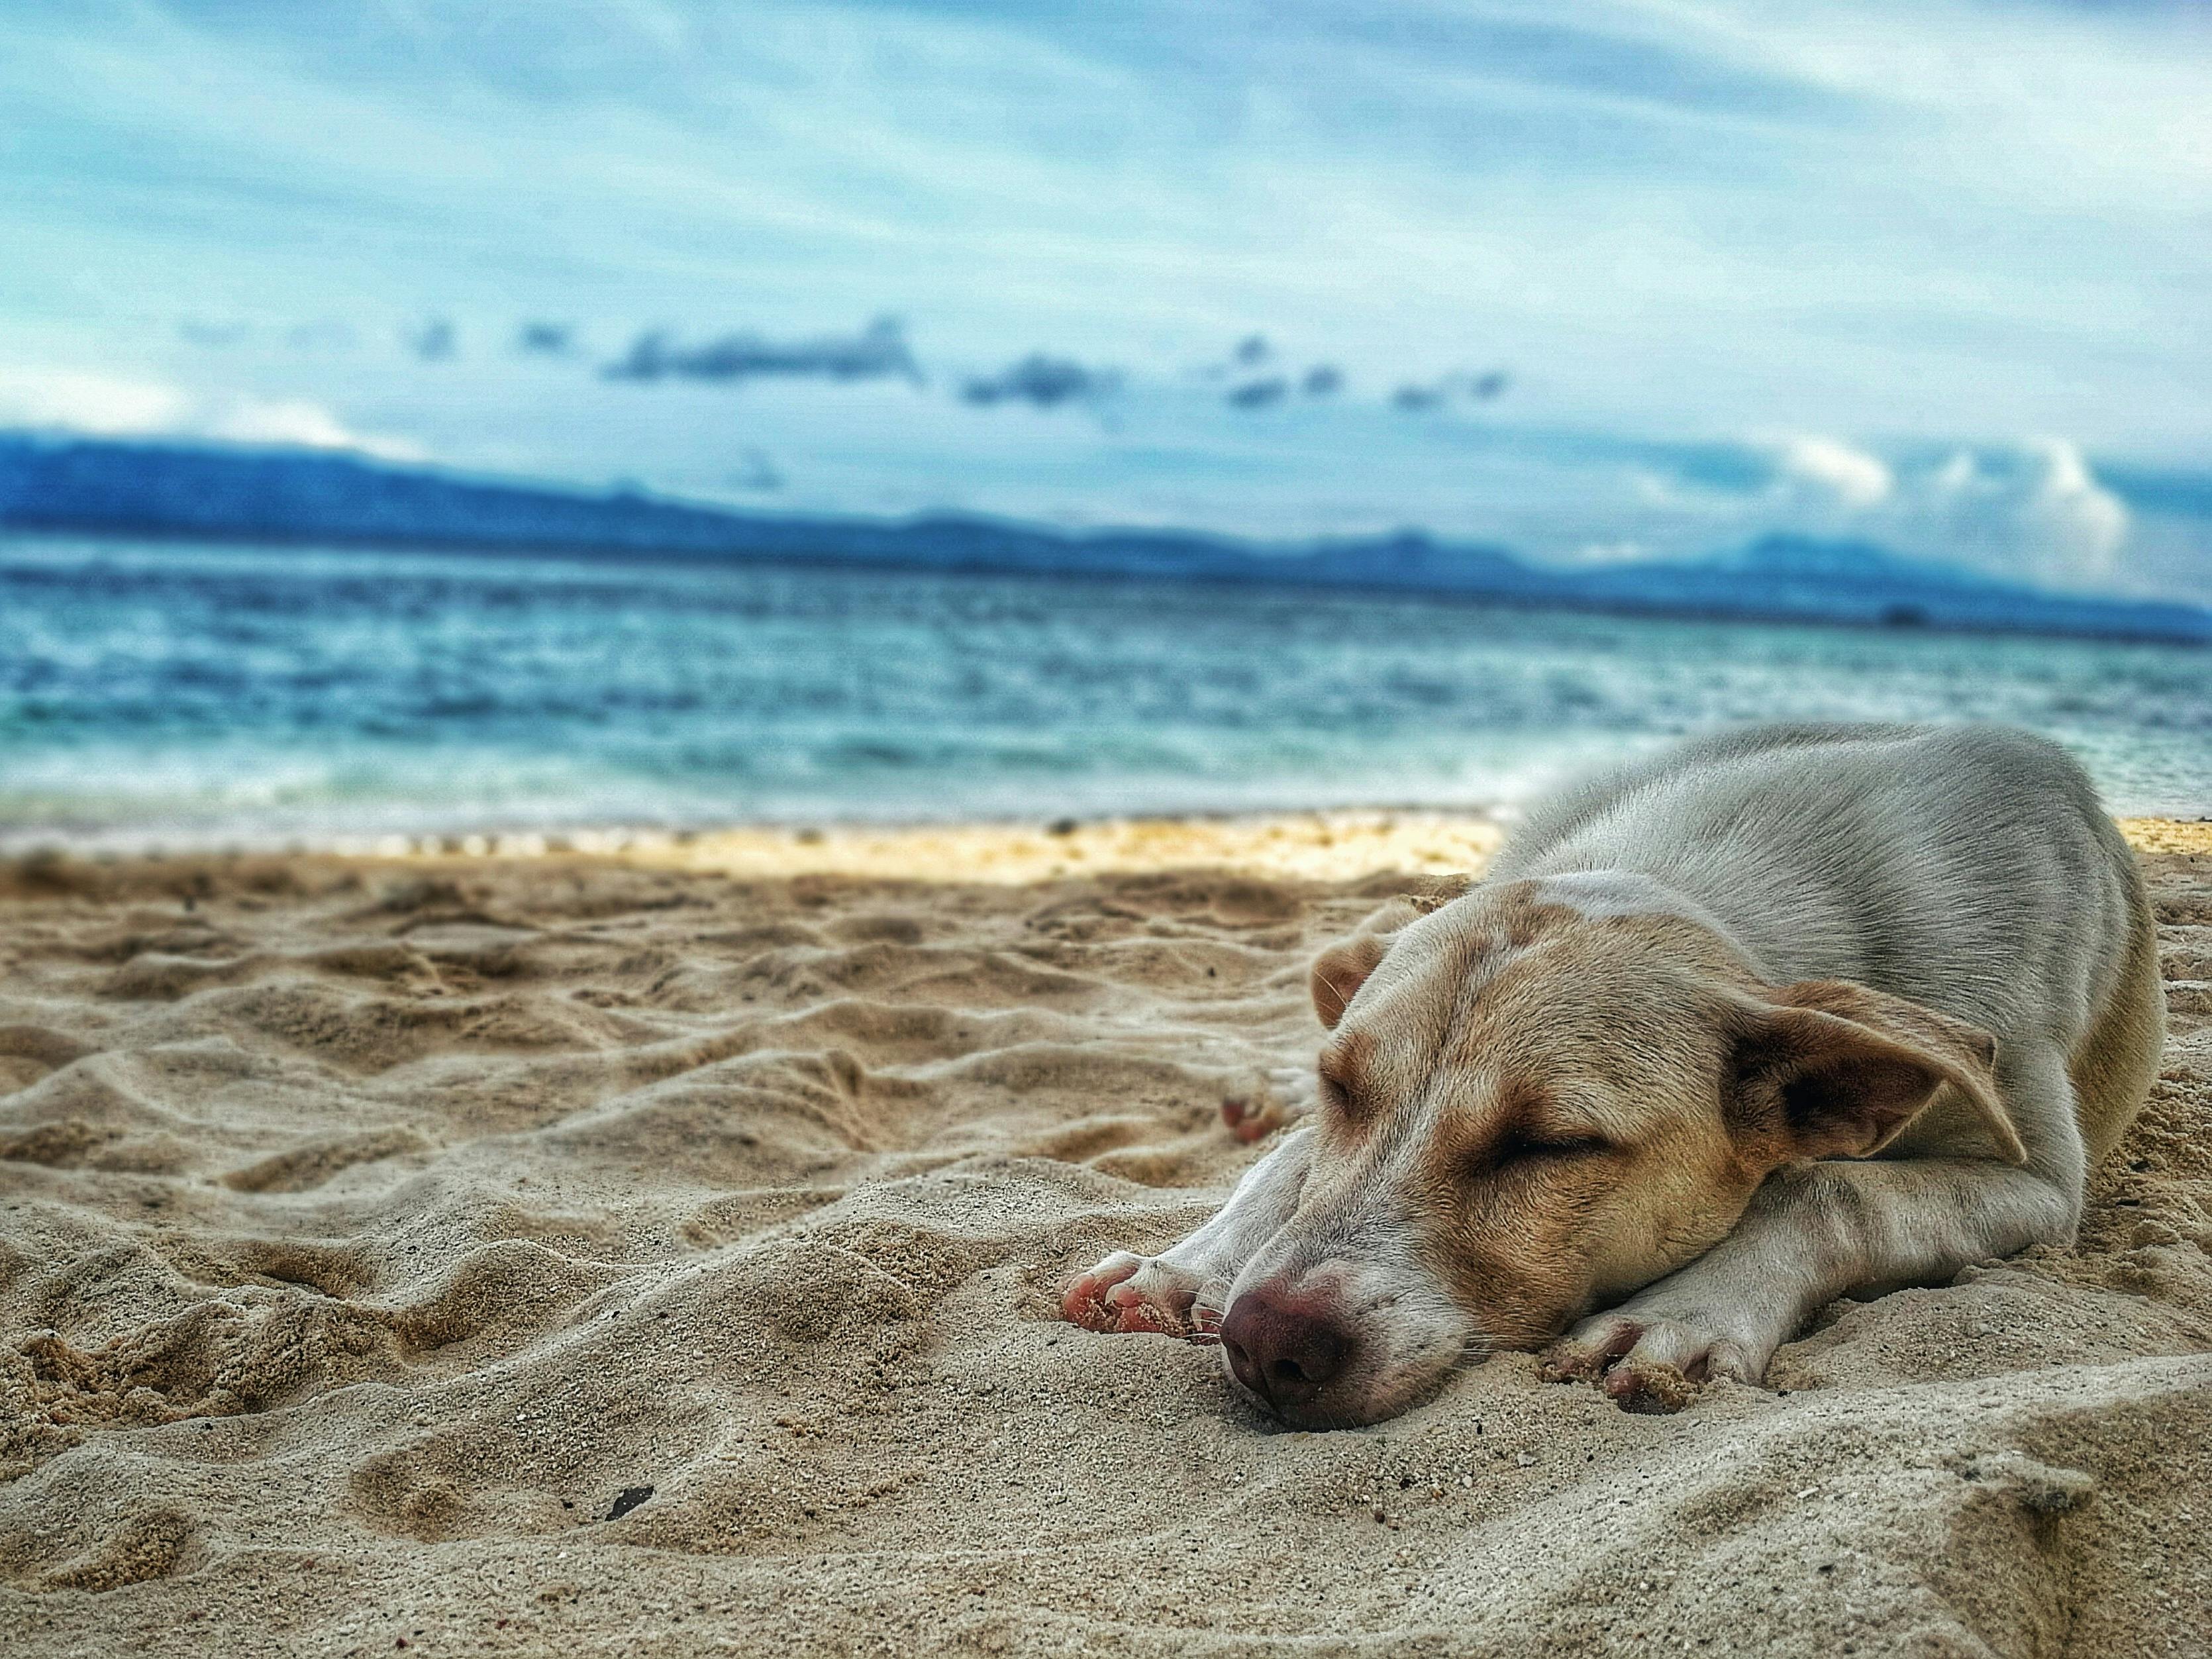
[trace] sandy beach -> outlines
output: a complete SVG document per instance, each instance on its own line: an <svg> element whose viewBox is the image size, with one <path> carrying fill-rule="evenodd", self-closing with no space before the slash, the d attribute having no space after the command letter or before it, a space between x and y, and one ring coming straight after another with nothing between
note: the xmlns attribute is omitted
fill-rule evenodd
<svg viewBox="0 0 2212 1659"><path fill-rule="evenodd" d="M1765 1389L1717 1384L1676 1417L1634 1416L1511 1355L1457 1375L1437 1400L1373 1430L1279 1432L1233 1401L1211 1351L1155 1336L1096 1337L1060 1320L1061 1286L1108 1249L1161 1245L1201 1218L1260 1150L1225 1128L1223 1108L1265 1114L1279 1072L1309 1065L1318 1033L1303 986L1310 953L1395 893L1450 893L1498 844L1488 821L1374 811L1228 821L614 838L581 853L489 842L451 853L22 862L0 869L0 1640L9 1655L1097 1653L2206 1655L2212 1639L2212 824L2130 822L2157 906L2172 1027L2162 1081L2128 1140L2098 1171L2081 1240L1868 1304L1838 1304L1778 1355Z"/></svg>

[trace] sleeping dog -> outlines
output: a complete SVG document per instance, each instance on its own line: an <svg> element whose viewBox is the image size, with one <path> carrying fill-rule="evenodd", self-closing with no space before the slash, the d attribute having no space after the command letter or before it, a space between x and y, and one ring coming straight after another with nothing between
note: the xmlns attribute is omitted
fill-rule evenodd
<svg viewBox="0 0 2212 1659"><path fill-rule="evenodd" d="M1532 813L1484 882L1448 904L1395 906L1315 962L1310 988L1322 1025L1316 1109L1241 1182L1222 1212L1157 1258L1116 1253L1076 1280L1065 1311L1091 1328L1216 1334L1231 1376L1257 1404L1300 1427L1367 1424L1405 1411L1455 1368L1497 1350L1545 1348L1547 1376L1591 1380L1632 1409L1675 1408L1708 1377L1758 1382L1775 1349L1830 1299L1948 1279L1966 1265L2073 1236L2088 1167L2121 1138L2157 1075L2164 1018L2153 922L2132 858L2080 768L2055 745L2010 730L1862 726L1768 727L1701 741L1573 790Z"/></svg>

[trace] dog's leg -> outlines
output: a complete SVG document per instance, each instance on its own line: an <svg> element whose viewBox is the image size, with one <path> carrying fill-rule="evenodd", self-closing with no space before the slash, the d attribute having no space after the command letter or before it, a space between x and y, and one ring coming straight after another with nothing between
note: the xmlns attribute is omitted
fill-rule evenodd
<svg viewBox="0 0 2212 1659"><path fill-rule="evenodd" d="M1312 1156L1312 1130L1297 1129L1244 1175L1225 1206L1195 1231L1155 1258L1123 1251L1109 1256L1076 1279L1063 1298L1063 1312L1073 1322L1099 1331L1148 1332L1187 1335L1217 1328L1222 1313L1218 1299L1247 1261L1287 1222L1295 1210Z"/></svg>
<svg viewBox="0 0 2212 1659"><path fill-rule="evenodd" d="M1583 1321L1545 1355L1548 1376L1593 1380L1632 1409L1670 1410L1687 1402L1681 1384L1716 1377L1758 1382L1773 1352L1823 1304L1849 1292L1944 1282L1970 1264L2071 1237L2080 1215L2084 1159L2063 1062L2016 1061L2005 1087L2036 1153L2027 1169L1974 1158L1828 1161L1784 1166L1764 1182L1733 1231L1709 1252L1611 1310Z"/></svg>

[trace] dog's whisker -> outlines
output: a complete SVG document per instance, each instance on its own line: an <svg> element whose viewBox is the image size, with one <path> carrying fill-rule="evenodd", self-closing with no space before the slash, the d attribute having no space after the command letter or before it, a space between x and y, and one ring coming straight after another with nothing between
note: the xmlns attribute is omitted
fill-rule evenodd
<svg viewBox="0 0 2212 1659"><path fill-rule="evenodd" d="M1476 1334L1465 1339L1450 1363L1449 1369L1455 1371L1473 1370L1487 1362L1497 1352L1493 1344L1486 1337Z"/></svg>

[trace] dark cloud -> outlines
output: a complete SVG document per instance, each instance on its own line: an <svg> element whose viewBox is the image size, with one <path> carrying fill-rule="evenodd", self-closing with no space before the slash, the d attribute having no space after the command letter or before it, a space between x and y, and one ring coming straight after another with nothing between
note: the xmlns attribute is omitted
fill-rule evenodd
<svg viewBox="0 0 2212 1659"><path fill-rule="evenodd" d="M1035 352L994 374L967 380L959 394L967 404L987 407L1006 402L1024 402L1041 409L1052 409L1068 403L1096 401L1119 390L1121 378L1117 370L1092 368L1076 361Z"/></svg>
<svg viewBox="0 0 2212 1659"><path fill-rule="evenodd" d="M1255 331L1237 341L1223 361L1204 364L1189 371L1199 379L1217 382L1257 375L1275 361L1276 354L1273 343L1265 334Z"/></svg>
<svg viewBox="0 0 2212 1659"><path fill-rule="evenodd" d="M516 340L516 350L527 355L567 356L573 354L576 344L574 329L569 325L541 320L526 321L519 329Z"/></svg>
<svg viewBox="0 0 2212 1659"><path fill-rule="evenodd" d="M1510 388L1510 374L1502 368L1475 374L1455 374L1430 383L1407 383L1401 386L1392 393L1392 405L1404 411L1419 413L1433 411L1456 396L1483 403L1493 401Z"/></svg>
<svg viewBox="0 0 2212 1659"><path fill-rule="evenodd" d="M1224 362L1206 365L1193 372L1202 380L1231 383L1223 395L1228 406L1243 410L1265 409L1285 400L1294 391L1315 398L1332 396L1342 390L1346 378L1337 365L1323 362L1311 365L1301 374L1293 370L1266 335L1255 331L1236 343Z"/></svg>
<svg viewBox="0 0 2212 1659"><path fill-rule="evenodd" d="M1248 411L1272 407L1286 400L1295 391L1309 397L1329 397L1342 389L1345 379L1341 370L1332 363L1314 364L1299 375L1282 362L1281 356L1265 335L1255 331L1237 343L1224 364L1210 366L1199 372L1206 380L1233 381L1223 396L1229 407Z"/></svg>
<svg viewBox="0 0 2212 1659"><path fill-rule="evenodd" d="M1255 410L1271 406L1282 401L1289 392L1289 382L1282 376L1271 376L1243 383L1231 388L1225 395L1225 400L1231 406L1243 410Z"/></svg>
<svg viewBox="0 0 2212 1659"><path fill-rule="evenodd" d="M455 357L458 349L458 335L454 325L449 319L436 318L428 319L404 337L407 346L417 357L426 362L443 362Z"/></svg>
<svg viewBox="0 0 2212 1659"><path fill-rule="evenodd" d="M857 334L777 342L751 332L733 334L690 347L678 345L665 330L639 335L624 357L603 370L608 378L652 381L672 377L732 384L763 377L817 378L844 382L898 377L920 386L924 379L906 341L902 323L894 317L882 315Z"/></svg>
<svg viewBox="0 0 2212 1659"><path fill-rule="evenodd" d="M238 322L210 323L197 319L185 319L178 325L180 337L189 343L204 348L226 348L240 343L246 338L249 331L246 325Z"/></svg>

